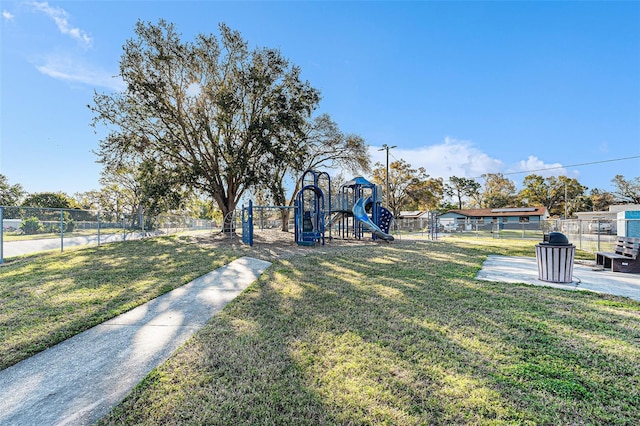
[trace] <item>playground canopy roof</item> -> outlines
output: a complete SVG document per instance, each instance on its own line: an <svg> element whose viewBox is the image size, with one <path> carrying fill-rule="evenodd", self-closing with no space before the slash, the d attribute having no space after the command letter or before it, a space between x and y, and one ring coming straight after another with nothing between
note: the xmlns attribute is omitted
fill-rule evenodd
<svg viewBox="0 0 640 426"><path fill-rule="evenodd" d="M364 178L360 176L358 176L347 182L342 186L348 187L352 187L356 185L359 185L371 187L372 187L376 185L372 183Z"/></svg>

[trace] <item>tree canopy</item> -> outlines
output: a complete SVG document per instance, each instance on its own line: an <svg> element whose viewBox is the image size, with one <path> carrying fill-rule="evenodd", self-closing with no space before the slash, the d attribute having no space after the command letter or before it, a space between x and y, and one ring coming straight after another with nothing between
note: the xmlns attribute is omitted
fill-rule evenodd
<svg viewBox="0 0 640 426"><path fill-rule="evenodd" d="M328 114L322 114L306 122L303 133L297 144L298 148L297 155L288 162L284 161L274 164L274 179L270 180L269 186L265 188L269 193L265 194L270 197L275 205L286 206L293 205L297 192L302 188L302 176L306 170L322 168L337 168L355 173L359 171L367 172L370 168L370 159L364 139L356 134L344 134ZM282 231L288 231L289 209L281 209ZM287 192L286 181L294 182L290 197L287 199Z"/></svg>
<svg viewBox="0 0 640 426"><path fill-rule="evenodd" d="M490 173L482 175L484 182L484 190L482 193L482 201L478 207L493 208L516 207L517 201L517 193L515 184L509 179L504 177L503 173Z"/></svg>
<svg viewBox="0 0 640 426"><path fill-rule="evenodd" d="M457 200L458 204L458 209L463 209L463 199L466 197L473 197L480 189L480 184L473 179L461 177L451 176L449 179L449 183L444 185L444 194Z"/></svg>
<svg viewBox="0 0 640 426"><path fill-rule="evenodd" d="M440 196L442 188L440 180L430 179L424 168L415 169L408 163L404 160L400 159L389 164L389 192L386 194L386 167L380 163L375 164L376 167L373 172L373 181L382 186L388 202L389 209L396 217L400 215L401 210L406 206L410 204L417 204L421 202L425 204L434 204L434 200Z"/></svg>
<svg viewBox="0 0 640 426"><path fill-rule="evenodd" d="M636 177L631 179L627 179L622 175L617 175L612 179L612 183L617 187L613 194L618 202L640 204L640 177Z"/></svg>
<svg viewBox="0 0 640 426"><path fill-rule="evenodd" d="M154 170L189 188L211 195L224 215L234 210L244 192L258 185L269 186L276 177L273 172L278 164L290 162L299 157L306 124L319 102L319 92L300 77L300 68L291 65L276 49L260 48L250 50L240 34L223 24L219 25L220 39L212 35L198 34L193 42L184 42L173 24L161 20L156 24L137 22L134 37L126 42L120 64L120 74L127 86L125 91L114 94L96 94L91 109L94 114L93 125L104 124L110 131L100 144L99 159L107 167L117 167L126 156L133 156L154 164Z"/></svg>
<svg viewBox="0 0 640 426"><path fill-rule="evenodd" d="M15 206L19 205L21 201L25 194L23 187L19 184L10 184L8 178L4 175L0 173L0 206Z"/></svg>
<svg viewBox="0 0 640 426"><path fill-rule="evenodd" d="M568 211L567 199L577 199L583 195L587 188L579 183L577 179L564 176L557 177L553 176L545 178L538 175L532 174L525 177L523 183L523 187L519 195L524 205L531 206L545 206L551 215L565 216L565 211Z"/></svg>
<svg viewBox="0 0 640 426"><path fill-rule="evenodd" d="M57 208L68 209L75 208L75 201L66 194L61 192L42 192L40 193L34 193L27 196L24 200L22 205L25 207L50 208Z"/></svg>

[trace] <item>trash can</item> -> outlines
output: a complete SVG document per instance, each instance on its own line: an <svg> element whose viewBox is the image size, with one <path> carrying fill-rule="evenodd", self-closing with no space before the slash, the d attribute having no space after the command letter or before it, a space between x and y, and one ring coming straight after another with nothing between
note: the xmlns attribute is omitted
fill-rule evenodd
<svg viewBox="0 0 640 426"><path fill-rule="evenodd" d="M557 283L568 283L572 282L572 277L575 254L575 246L569 243L568 239L564 234L557 232L552 232L544 236L544 241L536 246L536 256L538 268L538 279L543 281Z"/></svg>

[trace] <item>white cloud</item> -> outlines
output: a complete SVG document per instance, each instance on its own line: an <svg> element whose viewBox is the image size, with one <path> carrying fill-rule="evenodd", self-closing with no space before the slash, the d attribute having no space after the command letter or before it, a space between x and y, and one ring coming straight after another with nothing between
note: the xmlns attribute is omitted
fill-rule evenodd
<svg viewBox="0 0 640 426"><path fill-rule="evenodd" d="M8 21L10 21L14 19L15 17L16 16L7 11L3 11L2 14L3 18Z"/></svg>
<svg viewBox="0 0 640 426"><path fill-rule="evenodd" d="M389 162L392 162L402 158L414 168L423 167L430 176L435 178L442 177L445 181L451 176L471 178L476 178L486 173L499 173L503 168L503 162L491 157L476 147L472 142L459 140L447 137L442 143L413 149L395 148L390 150ZM371 147L370 152L373 163L379 162L386 165L386 151L378 151L379 147Z"/></svg>
<svg viewBox="0 0 640 426"><path fill-rule="evenodd" d="M86 47L90 47L92 43L91 37L85 32L79 28L70 26L68 18L69 18L68 13L62 8L50 6L47 2L33 2L32 5L34 9L43 13L53 20L62 34L68 35L78 41Z"/></svg>
<svg viewBox="0 0 640 426"><path fill-rule="evenodd" d="M566 175L567 171L560 163L547 163L535 156L530 155L526 160L522 160L510 167L507 173L522 173L523 177L527 174L535 174L544 177Z"/></svg>
<svg viewBox="0 0 640 426"><path fill-rule="evenodd" d="M80 83L94 87L97 86L107 88L114 90L124 90L124 84L121 78L110 73L83 63L69 55L49 55L46 59L44 64L36 67L40 72L53 78L71 82Z"/></svg>

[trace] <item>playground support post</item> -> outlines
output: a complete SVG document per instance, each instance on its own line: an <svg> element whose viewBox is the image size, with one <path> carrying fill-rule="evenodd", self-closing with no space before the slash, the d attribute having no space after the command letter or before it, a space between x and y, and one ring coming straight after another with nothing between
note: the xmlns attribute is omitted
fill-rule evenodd
<svg viewBox="0 0 640 426"><path fill-rule="evenodd" d="M243 243L248 244L252 247L253 245L253 204L251 200L249 200L248 207L246 208L242 205L241 221L242 219L242 239Z"/></svg>

